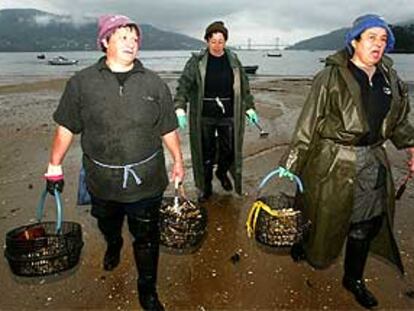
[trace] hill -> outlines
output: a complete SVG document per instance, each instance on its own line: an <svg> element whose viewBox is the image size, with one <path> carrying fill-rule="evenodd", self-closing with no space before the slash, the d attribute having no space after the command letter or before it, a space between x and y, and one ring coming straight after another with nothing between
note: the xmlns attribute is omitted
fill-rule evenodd
<svg viewBox="0 0 414 311"><path fill-rule="evenodd" d="M336 50L340 49L344 47L344 39L345 35L349 28L342 28L337 30L336 30L329 33L301 41L287 48L289 49L296 50ZM393 32L396 38L396 44L393 53L414 53L414 21L408 21L410 22L399 23L391 26Z"/></svg>
<svg viewBox="0 0 414 311"><path fill-rule="evenodd" d="M79 22L75 21L69 16L62 16L32 9L6 9L0 11L0 52L32 51L36 52L47 51L97 50L96 45L97 21L94 19L89 19ZM197 50L204 46L204 42L185 35L161 30L147 24L142 24L143 40L142 49L147 50Z"/></svg>

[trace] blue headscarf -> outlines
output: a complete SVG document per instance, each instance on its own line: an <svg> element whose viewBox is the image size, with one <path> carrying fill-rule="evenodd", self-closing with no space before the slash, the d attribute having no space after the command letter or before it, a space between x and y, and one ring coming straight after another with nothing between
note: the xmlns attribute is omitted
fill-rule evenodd
<svg viewBox="0 0 414 311"><path fill-rule="evenodd" d="M387 34L387 42L385 52L390 52L394 47L395 42L395 38L393 33L391 29L382 17L374 14L368 14L359 17L354 21L352 26L346 34L345 37L345 43L348 50L352 55L353 50L351 42L367 29L375 27L380 27L386 30Z"/></svg>

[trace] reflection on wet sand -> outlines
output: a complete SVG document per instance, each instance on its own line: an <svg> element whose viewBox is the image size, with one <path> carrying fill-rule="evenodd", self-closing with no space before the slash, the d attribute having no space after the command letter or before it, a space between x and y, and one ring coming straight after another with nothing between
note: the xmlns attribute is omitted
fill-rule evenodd
<svg viewBox="0 0 414 311"><path fill-rule="evenodd" d="M244 158L244 196L240 197L223 191L218 181L214 182L214 196L205 206L208 212L208 233L201 247L192 254L178 254L162 251L160 259L159 294L167 310L273 310L284 309L347 310L359 308L352 296L341 288L342 258L326 270L316 271L304 262L297 264L292 261L286 250L270 251L261 247L246 235L245 223L259 180L275 167L290 137L296 118L310 85L309 79L286 79L259 76L252 80L252 90L257 100L261 124L270 136L261 140L255 127L246 127ZM125 243L122 250L120 266L110 273L102 270L102 260L105 244L87 207L76 207L76 187L81 155L78 139L65 160L66 189L63 194L65 219L81 223L85 245L83 249L79 266L63 276L31 279L22 279L12 275L4 259L0 267L2 289L5 294L0 299L0 310L137 310L136 273L127 228L124 228ZM51 115L56 106L65 80L49 82L40 82L35 85L18 85L0 89L0 233L4 238L6 231L33 220L37 201L44 184L40 177L43 172L54 128ZM398 204L395 228L406 270L405 279L397 278L394 270L374 257L370 257L366 271L368 286L378 297L381 309L414 309L414 277L414 251L413 230L414 208L413 183L409 183L403 197ZM190 198L196 198L189 158L188 132L180 132L187 171L185 186ZM393 177L399 181L405 174L405 154L396 152L390 144L390 161L394 164ZM166 79L172 91L176 84L176 77L169 75ZM53 211L47 209L46 217L54 218Z"/></svg>

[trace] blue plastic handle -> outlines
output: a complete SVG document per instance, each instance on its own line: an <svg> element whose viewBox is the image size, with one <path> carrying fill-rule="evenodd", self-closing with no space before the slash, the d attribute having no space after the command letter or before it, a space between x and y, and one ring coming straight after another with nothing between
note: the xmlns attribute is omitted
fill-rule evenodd
<svg viewBox="0 0 414 311"><path fill-rule="evenodd" d="M279 174L280 172L280 167L278 167L278 168L274 170L267 174L261 182L258 190L260 191L272 177ZM294 180L300 192L303 193L304 190L302 182L300 178L296 175L292 174L294 178Z"/></svg>
<svg viewBox="0 0 414 311"><path fill-rule="evenodd" d="M61 200L60 192L56 189L54 189L54 196L56 204L56 215L57 219L56 226L56 233L58 234L61 230L63 215L62 211L63 211ZM39 203L37 207L36 214L37 221L40 222L42 219L44 210L45 202L48 192L46 188L42 193L40 199Z"/></svg>

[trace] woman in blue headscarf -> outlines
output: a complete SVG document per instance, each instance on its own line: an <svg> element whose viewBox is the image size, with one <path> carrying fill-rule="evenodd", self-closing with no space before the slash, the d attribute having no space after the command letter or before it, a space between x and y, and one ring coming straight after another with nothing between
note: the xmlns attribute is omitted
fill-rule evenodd
<svg viewBox="0 0 414 311"><path fill-rule="evenodd" d="M378 304L376 298L365 286L363 274L369 250L383 257L403 271L403 266L393 232L393 224L395 200L394 187L390 166L383 143L389 139L398 149L408 149L409 158L409 172L414 173L414 129L407 119L410 107L407 87L400 79L392 66L392 60L383 54L393 49L395 41L394 35L385 21L379 16L370 14L357 18L346 35L345 48L326 59L326 67L316 75L299 119L290 145L280 164L286 170L286 174L294 173L300 176L305 186L306 215L313 223L303 243L294 245L291 253L294 260L306 259L315 268L325 268L338 257L346 240L343 286L354 295L358 303L364 307L371 308Z"/></svg>

